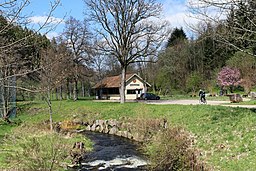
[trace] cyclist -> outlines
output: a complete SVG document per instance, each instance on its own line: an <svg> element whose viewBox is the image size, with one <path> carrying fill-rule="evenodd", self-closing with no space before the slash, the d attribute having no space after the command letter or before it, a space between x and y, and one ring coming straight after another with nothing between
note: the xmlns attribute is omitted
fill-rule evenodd
<svg viewBox="0 0 256 171"><path fill-rule="evenodd" d="M205 92L201 89L200 88L199 93L200 101L199 99L200 103L206 103Z"/></svg>

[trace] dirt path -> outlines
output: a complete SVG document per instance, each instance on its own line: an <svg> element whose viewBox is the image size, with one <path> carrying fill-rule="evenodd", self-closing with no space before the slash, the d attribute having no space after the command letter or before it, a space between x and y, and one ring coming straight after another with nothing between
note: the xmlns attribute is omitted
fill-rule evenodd
<svg viewBox="0 0 256 171"><path fill-rule="evenodd" d="M142 100L136 101L138 100L125 100L128 102L137 102L149 104L165 105L170 104L190 105L199 105L199 100L195 100L189 99L191 100L186 100L182 99L184 100L150 100L146 101ZM229 101L225 101L211 100L207 100L207 105L219 105L224 106L237 107L248 108L252 108L256 109L256 105L242 105L238 103L232 103ZM118 100L93 100L96 102L121 102ZM246 100L250 100L248 99L243 99Z"/></svg>
<svg viewBox="0 0 256 171"><path fill-rule="evenodd" d="M199 105L199 100L160 100L158 101L147 101L144 103L151 104L156 104L161 105L168 104L172 104L189 105ZM208 100L207 103L207 105L217 105L226 106L235 107L252 108L256 108L256 105L245 105L237 104L233 104L228 101L214 101Z"/></svg>

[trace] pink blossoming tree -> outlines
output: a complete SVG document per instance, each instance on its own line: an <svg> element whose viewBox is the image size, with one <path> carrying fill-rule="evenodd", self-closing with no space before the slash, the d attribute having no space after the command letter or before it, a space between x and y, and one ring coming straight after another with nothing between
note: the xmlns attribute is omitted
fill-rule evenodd
<svg viewBox="0 0 256 171"><path fill-rule="evenodd" d="M218 83L222 88L226 88L229 87L232 94L233 92L233 90L234 86L238 86L241 82L241 75L239 70L235 68L223 67L221 71L218 73L218 77L217 79Z"/></svg>

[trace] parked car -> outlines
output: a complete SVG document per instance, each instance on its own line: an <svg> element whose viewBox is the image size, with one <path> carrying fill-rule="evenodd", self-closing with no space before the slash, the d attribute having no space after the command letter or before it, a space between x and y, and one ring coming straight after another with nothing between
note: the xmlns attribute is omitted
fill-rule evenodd
<svg viewBox="0 0 256 171"><path fill-rule="evenodd" d="M139 100L160 100L160 97L152 93L142 93L140 97L136 98Z"/></svg>

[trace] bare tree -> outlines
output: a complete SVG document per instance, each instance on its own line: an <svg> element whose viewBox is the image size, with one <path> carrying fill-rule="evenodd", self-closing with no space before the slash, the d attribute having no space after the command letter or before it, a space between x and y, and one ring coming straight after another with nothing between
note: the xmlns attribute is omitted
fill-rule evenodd
<svg viewBox="0 0 256 171"><path fill-rule="evenodd" d="M92 55L94 56L92 66L94 69L96 73L96 80L97 82L102 80L104 78L104 74L106 71L107 64L106 61L106 55L103 53L97 48L98 44L102 43L103 42L95 41L94 44L93 54Z"/></svg>
<svg viewBox="0 0 256 171"><path fill-rule="evenodd" d="M256 1L254 0L209 0L198 0L196 1L190 0L189 4L191 12L191 17L197 18L203 25L207 25L208 23L212 23L215 27L215 36L216 40L232 48L236 51L241 51L247 53L251 55L256 56L256 43L255 39L256 35L256 15L255 17L256 9ZM195 31L201 31L199 30L192 26ZM248 51L248 49L252 49L252 51Z"/></svg>
<svg viewBox="0 0 256 171"><path fill-rule="evenodd" d="M91 56L89 55L90 51L90 44L91 34L88 29L87 22L85 21L82 22L72 17L70 17L70 19L66 22L66 26L65 30L63 34L64 38L64 40L73 53L73 59L74 67L73 78L74 82L73 91L73 96L74 101L76 101L78 97L78 82L79 74L78 69L80 64L81 65L85 67L88 67L88 65L91 61Z"/></svg>
<svg viewBox="0 0 256 171"><path fill-rule="evenodd" d="M132 63L139 62L140 57L145 57L155 55L157 54L157 50L161 47L161 44L167 35L166 30L167 22L159 22L162 9L162 5L153 0L83 0L88 7L90 19L94 22L94 29L97 35L100 36L100 40L104 40L105 44L99 47L106 55L113 56L119 61L122 70L120 91L121 103L125 103L125 81L127 67Z"/></svg>
<svg viewBox="0 0 256 171"><path fill-rule="evenodd" d="M51 99L51 92L62 84L66 77L66 70L68 66L67 60L68 62L67 56L62 54L57 53L56 51L57 50L52 47L50 47L42 52L41 64L40 77L40 84L41 84L40 88L40 92L43 96L48 105L50 118L50 129L53 130L53 124L52 115L53 115Z"/></svg>
<svg viewBox="0 0 256 171"><path fill-rule="evenodd" d="M1 105L1 109L2 117L8 119L10 112L14 108L10 108L9 104L11 88L14 90L19 89L27 91L34 91L30 89L25 87L19 87L14 83L10 84L10 80L15 80L15 79L35 72L41 69L38 62L38 54L36 51L43 47L46 39L39 39L39 32L44 29L45 34L51 30L54 26L52 24L52 19L53 11L56 9L60 2L60 0L56 0L51 2L50 9L48 14L44 23L40 24L36 29L31 28L31 30L24 28L30 23L29 16L22 15L25 8L29 6L30 2L29 0L6 0L0 3L0 40L1 38L0 47L0 71ZM26 48L36 49L38 47L34 47L35 42L43 41L39 43L43 46L38 48L35 52L26 53L28 52Z"/></svg>

